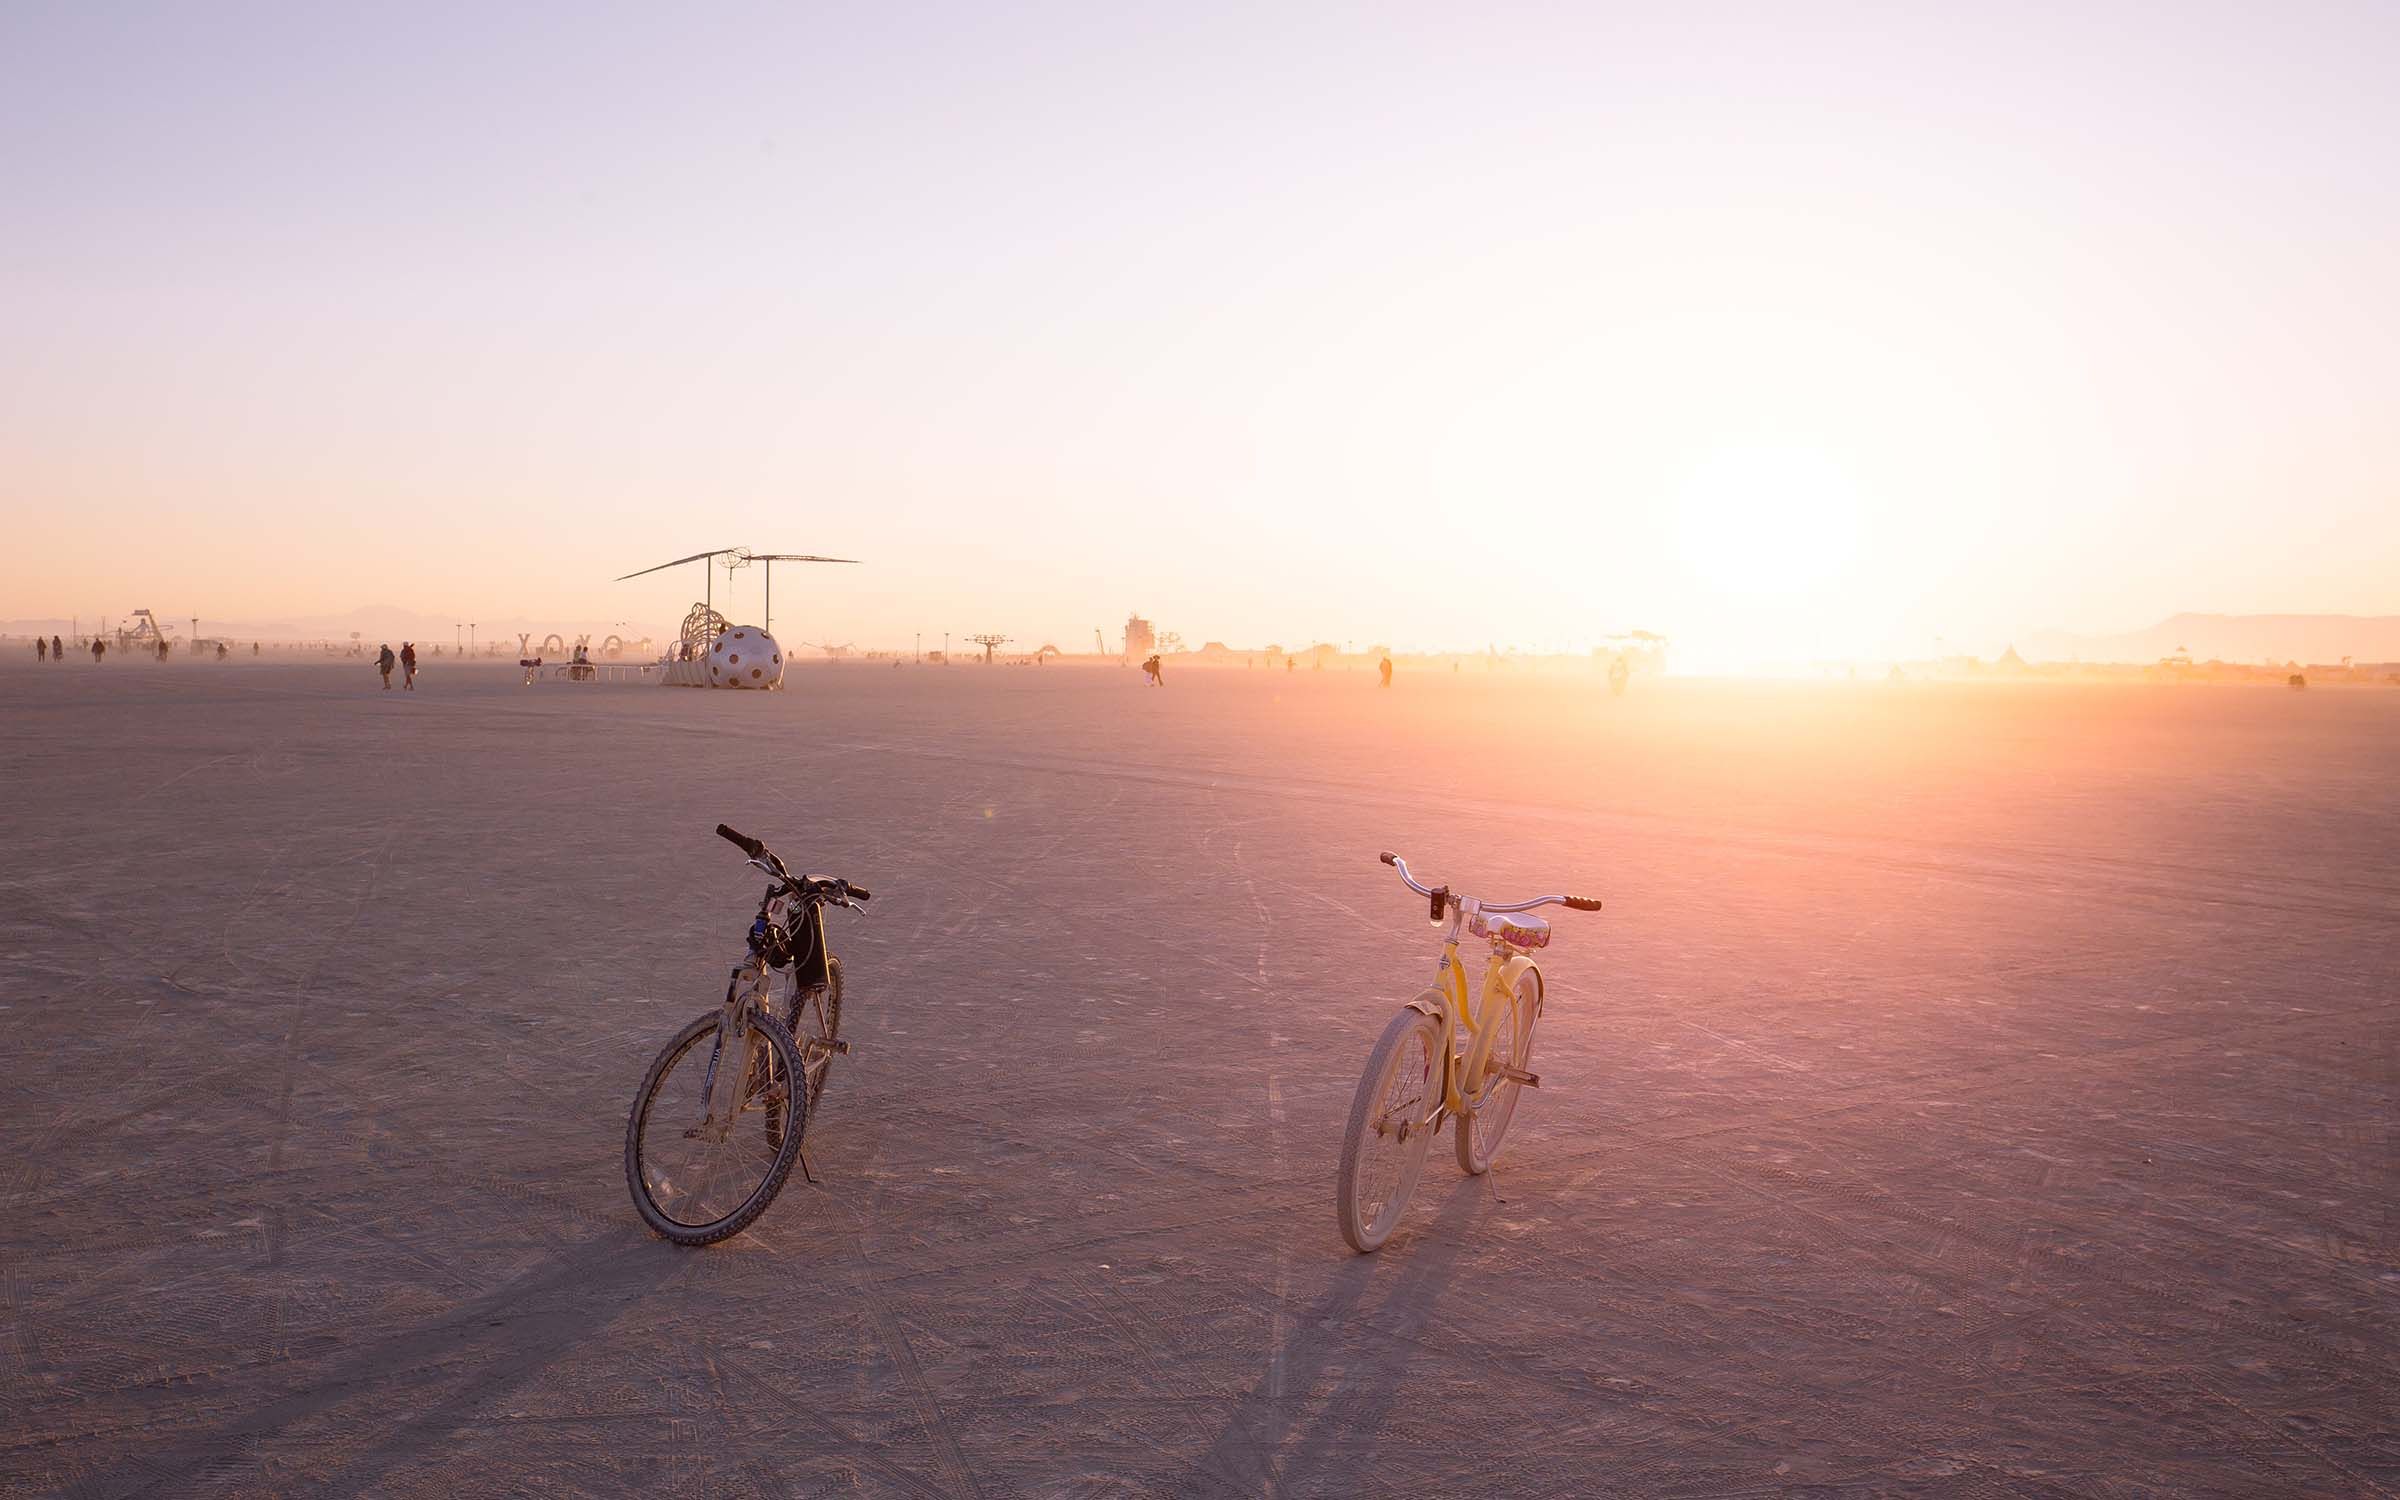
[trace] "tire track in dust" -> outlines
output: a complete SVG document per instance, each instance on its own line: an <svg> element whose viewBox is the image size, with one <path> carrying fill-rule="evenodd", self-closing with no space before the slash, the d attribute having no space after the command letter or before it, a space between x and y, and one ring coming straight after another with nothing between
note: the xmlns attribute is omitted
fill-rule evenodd
<svg viewBox="0 0 2400 1500"><path fill-rule="evenodd" d="M292 1105L298 1069L298 1047L307 1008L317 977L332 956L346 950L348 939L382 886L393 846L397 841L404 818L396 816L385 823L383 840L367 870L367 877L347 917L331 931L304 973L294 982L280 1049L278 1098L268 1169L270 1176L283 1173L290 1134ZM264 1211L267 1266L271 1271L281 1267L286 1255L287 1209L282 1203L271 1203ZM279 1276L269 1296L262 1334L270 1341L281 1340L289 1309L289 1290Z"/></svg>
<svg viewBox="0 0 2400 1500"><path fill-rule="evenodd" d="M806 1417L819 1441L831 1440L828 1446L838 1446L847 1458L913 1494L939 1500L948 1492L886 1458L875 1445L846 1430L833 1426L827 1413L819 1407L797 1407L794 1399L725 1348L715 1349L715 1359L726 1369L767 1397L766 1409L777 1412L796 1411Z"/></svg>
<svg viewBox="0 0 2400 1500"><path fill-rule="evenodd" d="M2010 1255L1958 1223L1917 1210L1888 1193L1869 1188L1845 1192L1851 1184L1819 1182L1778 1166L1733 1160L1712 1147L1684 1150L1669 1146L1671 1153L1735 1186L1773 1202L1813 1225L1831 1253L1865 1253L1938 1287L1955 1300L1974 1300L1978 1287L1936 1257L1904 1245L1752 1179L1762 1175L1801 1189L1826 1188L1845 1200L1883 1212L1988 1255L2020 1264L2059 1258L2052 1255ZM2235 1327L2263 1340L2312 1351L2327 1360L2373 1365L2379 1362L2226 1310L2208 1308L2187 1279L2166 1275L2166 1285L2132 1280L2090 1263L2072 1263L2074 1269L2143 1301L2207 1313L2222 1327ZM2273 1437L2302 1449L2377 1495L2389 1497L2394 1493L2298 1435L2276 1426L2206 1382L2197 1371L2185 1370L2179 1381L2237 1410ZM2069 1291L2036 1285L2022 1294L2090 1334L2096 1332L2082 1302ZM2024 1331L2019 1335L2059 1359L2103 1371L2071 1345ZM2326 1381L2348 1383L2351 1373L2303 1358L2294 1361ZM2136 1375L2136 1388L2148 1383Z"/></svg>
<svg viewBox="0 0 2400 1500"><path fill-rule="evenodd" d="M901 1325L886 1303L863 1279L855 1283L871 1324L917 1401L921 1425L935 1444L956 1488L950 1492L981 1496L984 1488L968 1465L950 1419L943 1412L938 1397L920 1365ZM854 1231L853 1239L862 1261L865 1256L865 1240Z"/></svg>

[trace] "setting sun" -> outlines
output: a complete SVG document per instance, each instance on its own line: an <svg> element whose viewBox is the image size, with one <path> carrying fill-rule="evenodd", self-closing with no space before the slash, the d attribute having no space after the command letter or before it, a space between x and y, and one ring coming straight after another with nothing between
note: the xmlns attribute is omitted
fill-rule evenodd
<svg viewBox="0 0 2400 1500"><path fill-rule="evenodd" d="M1711 456L1688 473L1674 500L1681 554L1695 581L1713 590L1729 606L1752 602L1786 603L1810 599L1835 585L1856 554L1860 519L1856 494L1840 469L1809 450L1736 447Z"/></svg>

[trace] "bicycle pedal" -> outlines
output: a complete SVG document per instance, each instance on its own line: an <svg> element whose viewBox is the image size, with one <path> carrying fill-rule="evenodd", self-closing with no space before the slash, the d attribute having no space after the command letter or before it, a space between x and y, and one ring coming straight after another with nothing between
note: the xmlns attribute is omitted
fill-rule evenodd
<svg viewBox="0 0 2400 1500"><path fill-rule="evenodd" d="M1504 1063L1494 1063L1489 1065L1490 1069L1504 1079L1518 1083L1526 1087L1540 1088L1540 1079L1537 1075Z"/></svg>
<svg viewBox="0 0 2400 1500"><path fill-rule="evenodd" d="M851 1048L849 1043L845 1040L837 1039L825 1044L832 1052L841 1055L849 1055Z"/></svg>

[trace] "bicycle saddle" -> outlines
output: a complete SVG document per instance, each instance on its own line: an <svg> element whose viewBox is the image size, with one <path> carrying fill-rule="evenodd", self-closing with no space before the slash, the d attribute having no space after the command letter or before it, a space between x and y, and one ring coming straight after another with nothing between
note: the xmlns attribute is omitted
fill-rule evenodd
<svg viewBox="0 0 2400 1500"><path fill-rule="evenodd" d="M1550 938L1551 928L1545 919L1527 914L1477 912L1469 919L1469 929L1474 936L1504 942L1521 949L1531 950L1546 946Z"/></svg>

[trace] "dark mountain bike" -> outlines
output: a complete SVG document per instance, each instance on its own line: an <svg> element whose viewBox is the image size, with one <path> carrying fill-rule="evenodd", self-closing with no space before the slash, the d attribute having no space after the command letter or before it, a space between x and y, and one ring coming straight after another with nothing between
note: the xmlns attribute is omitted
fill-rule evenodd
<svg viewBox="0 0 2400 1500"><path fill-rule="evenodd" d="M827 947L822 914L827 907L858 909L871 893L838 877L793 875L763 843L720 823L716 833L744 850L750 864L772 877L722 1003L681 1030L651 1064L628 1120L625 1154L627 1182L640 1216L659 1234L681 1245L707 1245L737 1234L765 1211L802 1155L804 1130L816 1107L833 1057L849 1051L838 1035L843 993L841 965Z"/></svg>

